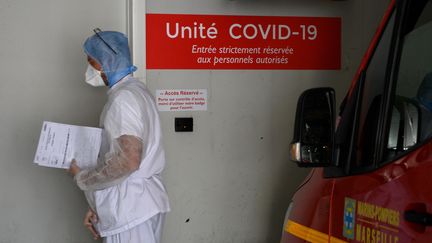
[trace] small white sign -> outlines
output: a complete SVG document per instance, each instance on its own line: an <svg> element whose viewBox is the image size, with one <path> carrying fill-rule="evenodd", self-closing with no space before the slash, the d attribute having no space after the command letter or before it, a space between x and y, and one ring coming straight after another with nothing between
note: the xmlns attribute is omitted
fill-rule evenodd
<svg viewBox="0 0 432 243"><path fill-rule="evenodd" d="M159 111L207 111L207 89L176 89L174 90L156 90L156 98L157 104Z"/></svg>

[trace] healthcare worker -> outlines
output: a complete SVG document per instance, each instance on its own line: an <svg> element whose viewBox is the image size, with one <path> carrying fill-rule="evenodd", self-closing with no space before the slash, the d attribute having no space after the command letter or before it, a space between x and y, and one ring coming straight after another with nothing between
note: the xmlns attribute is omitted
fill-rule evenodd
<svg viewBox="0 0 432 243"><path fill-rule="evenodd" d="M111 31L102 31L96 29L95 34L87 39L84 44L84 49L89 63L86 74L86 82L94 86L109 86L107 103L104 108L100 118L100 125L103 129L102 145L96 168L80 169L73 160L69 170L80 189L84 191L90 208L84 219L84 223L93 234L95 238L103 237L105 243L159 243L165 215L170 209L168 198L161 176L165 163L164 151L162 146L160 122L157 109L153 98L143 83L134 78L131 74L137 69L131 63L127 37L122 33Z"/></svg>

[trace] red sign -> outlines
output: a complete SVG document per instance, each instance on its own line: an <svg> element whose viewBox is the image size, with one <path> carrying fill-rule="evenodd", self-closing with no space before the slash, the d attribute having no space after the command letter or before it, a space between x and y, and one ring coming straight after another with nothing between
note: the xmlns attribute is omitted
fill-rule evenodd
<svg viewBox="0 0 432 243"><path fill-rule="evenodd" d="M340 69L341 57L341 18L317 17L287 17L253 16L199 15L163 14L146 14L146 35L147 69L316 69Z"/></svg>

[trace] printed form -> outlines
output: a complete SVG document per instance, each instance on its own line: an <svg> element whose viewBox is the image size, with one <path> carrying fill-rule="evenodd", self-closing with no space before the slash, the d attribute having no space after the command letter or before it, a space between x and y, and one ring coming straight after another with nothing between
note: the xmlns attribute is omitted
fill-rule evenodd
<svg viewBox="0 0 432 243"><path fill-rule="evenodd" d="M99 151L101 144L102 129L98 128L78 126L45 121L43 124L35 157L33 162L39 165L48 167L68 169L70 166L72 159L76 159L78 167L87 168L96 166Z"/></svg>

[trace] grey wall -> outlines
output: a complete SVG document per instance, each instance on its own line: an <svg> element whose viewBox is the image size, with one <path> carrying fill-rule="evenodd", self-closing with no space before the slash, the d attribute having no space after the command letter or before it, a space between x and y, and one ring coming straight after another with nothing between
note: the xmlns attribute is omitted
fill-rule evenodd
<svg viewBox="0 0 432 243"><path fill-rule="evenodd" d="M105 91L101 89L93 89L84 83L84 74L86 66L86 57L83 53L81 46L86 37L90 35L94 27L124 31L126 26L124 1L114 0L38 0L0 0L0 148L0 243L18 243L22 242L43 243L75 242L80 243L93 241L82 225L82 218L87 208L84 197L74 184L71 177L63 170L42 168L32 164L40 130L43 120L47 120L82 125L97 125L99 113L104 103Z"/></svg>
<svg viewBox="0 0 432 243"><path fill-rule="evenodd" d="M195 243L208 242L243 242L247 243L278 242L280 238L286 209L296 188L309 170L298 168L288 160L289 145L292 135L297 98L304 89L320 86L332 86L336 88L339 100L344 96L347 88L382 14L387 1L352 1L292 0L288 1L204 0L186 0L182 1L158 0L147 0L147 13L216 14L249 15L310 16L331 16L342 17L342 69L338 71L292 71L235 70L231 71L215 70L147 70L147 83L151 90L162 89L183 89L192 88L207 89L209 105L206 112L161 112L166 145L168 164L165 175L173 210L168 216L164 233L163 242L191 242ZM194 117L194 132L185 134L174 132L174 117Z"/></svg>
<svg viewBox="0 0 432 243"><path fill-rule="evenodd" d="M149 89L204 88L209 90L209 108L207 112L161 113L168 161L165 178L173 210L168 216L163 238L164 243L215 242L278 242L285 210L296 187L307 171L288 162L288 145L291 138L296 100L302 90L316 86L335 86L340 97L344 93L373 32L387 0L353 0L342 2L321 0L263 1L191 0L178 1L162 0L148 0L147 12L174 13L320 16L339 16L343 18L342 71L147 71ZM105 100L104 89L92 89L82 81L86 63L80 46L94 27L126 31L125 1L113 0L55 0L0 0L0 243L30 242L34 243L93 242L82 225L82 219L87 207L84 198L65 171L34 166L32 162L42 121L46 120L83 125L97 125L99 113ZM192 116L195 120L195 132L188 134L177 134L172 130L175 116Z"/></svg>

